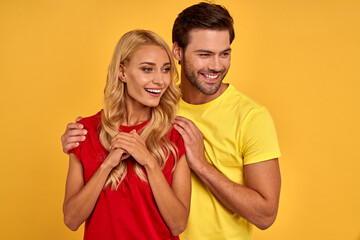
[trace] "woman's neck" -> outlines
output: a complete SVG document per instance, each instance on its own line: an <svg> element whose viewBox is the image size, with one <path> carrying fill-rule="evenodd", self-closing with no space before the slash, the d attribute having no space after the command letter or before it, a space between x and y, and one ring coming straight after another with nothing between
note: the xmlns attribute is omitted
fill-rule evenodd
<svg viewBox="0 0 360 240"><path fill-rule="evenodd" d="M126 113L122 122L121 125L126 126L134 126L146 121L147 120L150 118L151 110L151 108L143 105L137 105L136 103L136 106L130 103L126 102Z"/></svg>

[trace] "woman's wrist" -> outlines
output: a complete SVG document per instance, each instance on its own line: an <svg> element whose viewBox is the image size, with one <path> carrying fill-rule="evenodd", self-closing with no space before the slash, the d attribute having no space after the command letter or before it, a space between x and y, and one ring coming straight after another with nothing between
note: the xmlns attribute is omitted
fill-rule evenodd
<svg viewBox="0 0 360 240"><path fill-rule="evenodd" d="M107 160L106 162L107 159L103 160L105 161L100 165L100 168L102 171L109 172L113 169L113 165L112 167Z"/></svg>
<svg viewBox="0 0 360 240"><path fill-rule="evenodd" d="M155 169L157 167L159 167L157 162L155 158L150 154L149 158L148 159L147 164L144 165L143 167L144 167L146 171L151 171Z"/></svg>

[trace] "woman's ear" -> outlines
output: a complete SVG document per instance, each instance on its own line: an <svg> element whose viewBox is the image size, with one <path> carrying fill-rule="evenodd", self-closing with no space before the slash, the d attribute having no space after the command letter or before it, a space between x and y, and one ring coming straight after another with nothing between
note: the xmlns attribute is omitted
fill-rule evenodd
<svg viewBox="0 0 360 240"><path fill-rule="evenodd" d="M126 82L125 68L123 64L120 64L119 68L119 72L118 77L122 82Z"/></svg>
<svg viewBox="0 0 360 240"><path fill-rule="evenodd" d="M180 62L182 61L183 55L183 50L176 41L173 45L172 50L173 55L177 61L178 60Z"/></svg>

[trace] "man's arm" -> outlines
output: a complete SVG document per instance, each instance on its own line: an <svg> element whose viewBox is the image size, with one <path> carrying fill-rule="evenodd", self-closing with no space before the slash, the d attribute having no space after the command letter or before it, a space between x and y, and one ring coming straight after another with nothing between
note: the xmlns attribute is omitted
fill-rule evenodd
<svg viewBox="0 0 360 240"><path fill-rule="evenodd" d="M267 161L246 165L244 166L245 186L241 185L230 180L207 161L204 155L204 151L203 136L201 132L192 121L182 117L177 117L175 121L175 129L182 135L186 150L186 154L190 168L192 169L201 180L210 190L227 208L246 219L262 230L271 226L276 218L278 207L280 191L281 181L278 159L272 159Z"/></svg>
<svg viewBox="0 0 360 240"><path fill-rule="evenodd" d="M80 142L85 140L85 136L87 133L87 131L82 124L78 123L69 123L67 126L65 133L61 136L61 140L64 153L68 154L68 151L78 146ZM81 120L81 116L76 119L76 122L80 120Z"/></svg>

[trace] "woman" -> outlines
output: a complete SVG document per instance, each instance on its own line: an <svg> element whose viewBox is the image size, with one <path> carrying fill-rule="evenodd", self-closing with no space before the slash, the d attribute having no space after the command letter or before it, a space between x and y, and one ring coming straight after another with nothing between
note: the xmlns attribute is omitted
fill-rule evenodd
<svg viewBox="0 0 360 240"><path fill-rule="evenodd" d="M104 109L95 115L81 120L88 133L85 141L71 151L63 209L65 224L72 230L76 230L86 220L84 239L175 239L186 228L190 205L190 171L185 158L185 149L180 135L172 126L180 93L173 80L178 77L174 61L169 48L163 39L151 31L135 30L125 34L117 45L109 69L104 94Z"/></svg>

